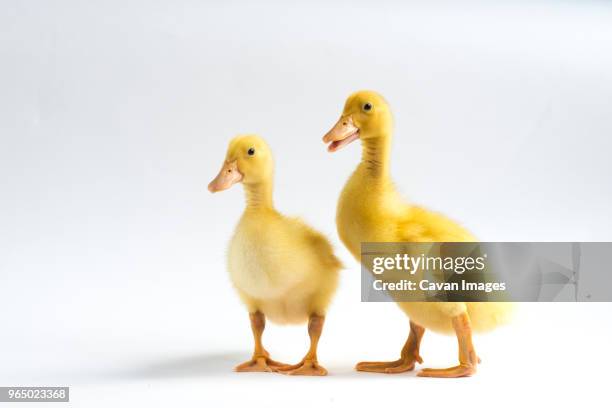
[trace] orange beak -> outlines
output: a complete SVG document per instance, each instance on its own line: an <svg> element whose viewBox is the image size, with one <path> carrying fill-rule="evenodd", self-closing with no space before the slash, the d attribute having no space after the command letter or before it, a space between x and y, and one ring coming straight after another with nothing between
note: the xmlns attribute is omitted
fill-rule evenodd
<svg viewBox="0 0 612 408"><path fill-rule="evenodd" d="M355 126L351 116L342 116L334 126L323 138L323 143L329 143L328 148L328 152L334 152L344 147L359 138L359 128Z"/></svg>
<svg viewBox="0 0 612 408"><path fill-rule="evenodd" d="M239 172L237 164L237 159L231 162L225 161L218 175L210 182L208 186L208 190L212 193L225 190L229 188L236 183L240 182L243 178L243 175Z"/></svg>

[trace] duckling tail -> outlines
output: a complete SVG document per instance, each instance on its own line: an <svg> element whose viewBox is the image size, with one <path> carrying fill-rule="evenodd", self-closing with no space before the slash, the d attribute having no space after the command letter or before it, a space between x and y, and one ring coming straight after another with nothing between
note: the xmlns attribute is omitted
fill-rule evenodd
<svg viewBox="0 0 612 408"><path fill-rule="evenodd" d="M515 305L510 302L472 302L467 304L466 303L473 330L477 332L487 332L497 327L508 323L513 317L515 309Z"/></svg>

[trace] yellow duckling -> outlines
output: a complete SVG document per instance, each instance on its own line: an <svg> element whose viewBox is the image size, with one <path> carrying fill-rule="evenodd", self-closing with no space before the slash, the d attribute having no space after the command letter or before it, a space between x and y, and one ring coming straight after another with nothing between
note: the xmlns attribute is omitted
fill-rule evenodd
<svg viewBox="0 0 612 408"><path fill-rule="evenodd" d="M396 191L390 177L390 156L393 120L389 106L380 94L369 91L361 91L351 95L346 101L342 115L333 128L324 136L323 141L329 143L328 150L334 152L360 138L362 146L362 159L342 191L337 208L337 228L342 241L357 260L360 260L360 242L443 242L476 241L475 237L461 226L440 214L406 203ZM373 372L396 373L413 370L416 362L423 363L418 350L425 328L444 333L456 333L459 345L459 365L445 369L424 369L417 375L432 377L460 377L475 374L478 360L472 341L472 330L485 331L493 328L505 320L511 307L510 303L476 303L400 302L399 307L410 317L410 333L398 360L390 362L363 362L356 365L356 370Z"/></svg>
<svg viewBox="0 0 612 408"><path fill-rule="evenodd" d="M231 280L242 300L248 308L255 344L252 359L236 367L235 371L274 371L297 375L326 375L327 371L317 361L317 346L322 331L327 308L336 289L341 264L334 254L332 247L325 237L298 219L285 217L274 208L272 199L273 181L273 157L270 149L262 138L252 135L243 135L235 138L230 142L223 166L215 179L208 186L209 191L215 192L227 189L236 183L242 182L246 195L246 208L230 241L228 256L228 269ZM310 338L310 348L300 363L293 365L282 364L271 359L262 344L262 337L266 317L277 323L301 323L308 320L308 331Z"/></svg>

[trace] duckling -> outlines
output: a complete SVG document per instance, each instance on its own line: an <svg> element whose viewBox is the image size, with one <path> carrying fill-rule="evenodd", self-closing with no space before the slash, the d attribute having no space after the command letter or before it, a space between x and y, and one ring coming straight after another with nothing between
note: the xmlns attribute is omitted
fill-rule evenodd
<svg viewBox="0 0 612 408"><path fill-rule="evenodd" d="M362 146L362 156L361 161L341 192L337 207L336 222L340 239L356 259L360 261L360 242L473 242L477 239L462 226L441 214L405 202L396 191L390 176L390 156L393 120L389 105L380 94L370 91L359 91L348 97L339 120L323 138L330 152L334 152L359 139ZM458 377L474 375L479 361L472 340L472 331L487 331L506 321L512 307L509 303L419 302L398 302L399 306L410 319L410 332L398 360L389 362L360 362L355 368L360 371L387 373L398 373L413 370L416 362L423 363L419 351L422 337L426 329L442 333L455 333L459 344L459 365L443 369L423 369L417 375L429 377Z"/></svg>
<svg viewBox="0 0 612 408"><path fill-rule="evenodd" d="M252 359L234 368L239 372L253 371L276 372L293 375L327 375L327 370L318 363L317 347L323 328L326 312L338 284L338 277L341 264L334 254L331 244L323 235L296 218L289 218L278 212L273 205L273 157L270 149L263 139L254 135L241 135L230 141L223 167L207 188L213 193L227 189L237 183L242 183L246 196L246 207L230 241L227 262L230 279L249 313L254 342ZM308 320L308 332L310 339L310 347L304 358L297 364L289 365L272 360L261 341L267 318L279 324L299 324Z"/></svg>

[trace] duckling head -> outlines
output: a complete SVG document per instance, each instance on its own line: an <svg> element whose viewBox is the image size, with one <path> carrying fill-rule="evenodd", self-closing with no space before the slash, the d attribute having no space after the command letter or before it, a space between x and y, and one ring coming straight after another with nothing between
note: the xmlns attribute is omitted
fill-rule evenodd
<svg viewBox="0 0 612 408"><path fill-rule="evenodd" d="M323 138L324 143L329 143L328 148L328 152L334 152L344 147L357 139L365 140L379 138L390 138L393 124L393 119L389 105L381 95L373 91L358 91L349 96L345 104L341 117L333 127Z"/></svg>
<svg viewBox="0 0 612 408"><path fill-rule="evenodd" d="M268 145L261 137L254 135L240 135L230 141L223 165L218 175L208 184L208 190L212 193L225 190L229 188L233 185L240 182L244 184L255 184L270 181L273 175L273 160L271 151Z"/></svg>

